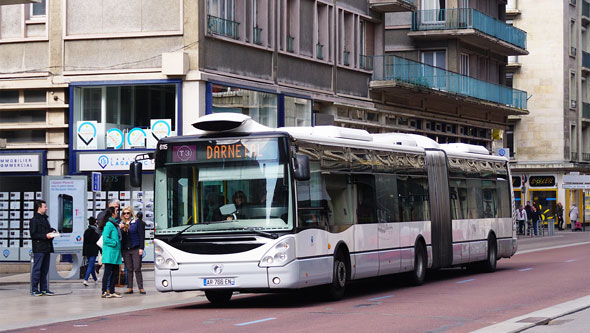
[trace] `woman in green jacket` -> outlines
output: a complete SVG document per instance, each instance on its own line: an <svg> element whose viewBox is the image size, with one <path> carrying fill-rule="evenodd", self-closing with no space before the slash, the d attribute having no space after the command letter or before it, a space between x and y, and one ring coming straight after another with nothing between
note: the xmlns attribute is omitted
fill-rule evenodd
<svg viewBox="0 0 590 333"><path fill-rule="evenodd" d="M122 262L121 253L121 233L118 221L117 220L118 214L114 207L108 207L100 226L102 230L103 245L102 252L102 261L105 266L102 284L102 298L121 298L120 294L115 293L115 286L119 272L119 266Z"/></svg>

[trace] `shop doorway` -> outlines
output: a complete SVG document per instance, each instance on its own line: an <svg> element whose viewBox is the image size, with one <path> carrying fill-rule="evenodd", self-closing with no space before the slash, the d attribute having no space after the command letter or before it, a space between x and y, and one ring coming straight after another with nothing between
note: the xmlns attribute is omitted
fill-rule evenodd
<svg viewBox="0 0 590 333"><path fill-rule="evenodd" d="M541 216L540 217L542 225L546 226L550 223L554 223L554 226L557 222L556 216L557 196L557 190L553 189L549 190L529 190L529 196L531 204L536 203L537 207L540 211Z"/></svg>

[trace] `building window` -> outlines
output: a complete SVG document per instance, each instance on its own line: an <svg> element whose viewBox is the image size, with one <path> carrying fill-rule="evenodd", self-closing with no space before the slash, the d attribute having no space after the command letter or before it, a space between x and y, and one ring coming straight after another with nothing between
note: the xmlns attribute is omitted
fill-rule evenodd
<svg viewBox="0 0 590 333"><path fill-rule="evenodd" d="M284 99L285 121L284 122L285 126L311 126L312 105L312 101L309 99L292 97L290 96L285 96Z"/></svg>
<svg viewBox="0 0 590 333"><path fill-rule="evenodd" d="M208 8L207 27L208 33L224 36L236 39L239 39L239 23L235 21L235 5L234 0L207 0Z"/></svg>
<svg viewBox="0 0 590 333"><path fill-rule="evenodd" d="M574 109L577 108L577 84L576 75L574 72L570 72L570 84L569 88L570 104L570 108Z"/></svg>
<svg viewBox="0 0 590 333"><path fill-rule="evenodd" d="M19 103L19 91L17 90L0 90L0 104L15 103Z"/></svg>
<svg viewBox="0 0 590 333"><path fill-rule="evenodd" d="M42 17L46 16L46 0L41 0L41 2L31 4L30 9L30 17L33 18Z"/></svg>
<svg viewBox="0 0 590 333"><path fill-rule="evenodd" d="M571 56L575 57L577 52L577 36L576 21L572 20L570 22L570 56Z"/></svg>
<svg viewBox="0 0 590 333"><path fill-rule="evenodd" d="M150 129L152 119L169 119L172 133L177 129L175 125L177 109L177 84L151 84L149 85L123 85L101 86L74 86L73 117L73 123L75 127L79 121L97 121L97 149L106 149L106 131L114 128L118 129L125 135L134 128ZM74 149L78 149L76 141L73 142Z"/></svg>
<svg viewBox="0 0 590 333"><path fill-rule="evenodd" d="M421 6L422 11L421 16L422 14L422 23L429 23L445 21L446 0L422 0L422 8Z"/></svg>
<svg viewBox="0 0 590 333"><path fill-rule="evenodd" d="M505 147L509 149L510 158L514 158L514 132L515 126L510 124L508 130L506 130L505 135L506 133L505 138L506 142L505 143Z"/></svg>
<svg viewBox="0 0 590 333"><path fill-rule="evenodd" d="M270 93L219 85L212 85L212 98L211 113L227 112L244 114L249 116L254 120L268 127L278 127L277 114L277 95Z"/></svg>

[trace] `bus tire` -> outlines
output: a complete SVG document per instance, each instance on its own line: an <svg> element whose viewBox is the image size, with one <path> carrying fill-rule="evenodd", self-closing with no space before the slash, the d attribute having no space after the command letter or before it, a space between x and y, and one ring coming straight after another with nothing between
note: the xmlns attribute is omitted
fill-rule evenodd
<svg viewBox="0 0 590 333"><path fill-rule="evenodd" d="M427 261L426 250L423 244L420 242L415 245L415 253L414 268L411 274L410 278L412 285L416 286L420 286L425 282Z"/></svg>
<svg viewBox="0 0 590 333"><path fill-rule="evenodd" d="M232 296L233 292L230 290L206 290L205 293L206 298L214 305L221 306L227 305L229 302Z"/></svg>
<svg viewBox="0 0 590 333"><path fill-rule="evenodd" d="M342 299L344 297L346 286L347 286L350 274L347 262L345 256L342 251L338 251L334 256L333 275L333 279L332 283L328 285L327 290L327 299L334 301Z"/></svg>
<svg viewBox="0 0 590 333"><path fill-rule="evenodd" d="M490 273L496 271L496 266L498 258L497 257L497 244L495 236L491 235L490 235L488 239L487 254L486 259L482 264L482 271L485 272Z"/></svg>

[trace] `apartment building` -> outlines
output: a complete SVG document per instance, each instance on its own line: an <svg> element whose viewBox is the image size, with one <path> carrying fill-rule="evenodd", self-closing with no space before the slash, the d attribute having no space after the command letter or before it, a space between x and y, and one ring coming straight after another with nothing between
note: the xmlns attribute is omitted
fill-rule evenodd
<svg viewBox="0 0 590 333"><path fill-rule="evenodd" d="M198 116L218 112L243 113L270 127L332 124L381 132L398 131L425 134L441 142L467 142L493 147L492 131L508 128L508 117L527 115L526 92L505 86L507 57L527 54L525 33L506 24L506 3L502 0L459 1L453 0L157 0L96 1L74 0L0 0L0 137L7 141L0 149L0 196L40 195L43 175L86 175L101 171L104 196L99 198L99 206L112 196L134 205L127 173L129 163L137 154L153 151L159 137L187 133ZM153 163L145 162L144 193L153 193Z"/></svg>
<svg viewBox="0 0 590 333"><path fill-rule="evenodd" d="M583 0L547 0L535 1L509 0L507 10L508 18L514 26L527 31L529 36L528 47L531 55L510 59L508 80L513 87L527 91L529 95L528 108L530 115L525 117L511 116L509 120L509 129L504 138L506 146L510 147L513 175L520 177L513 182L516 200L537 202L548 217L552 215L557 202L562 202L567 213L573 201L580 208L585 207L586 200L584 181L590 171L590 92L587 79L590 74L590 37L587 31L590 20L590 4Z"/></svg>

